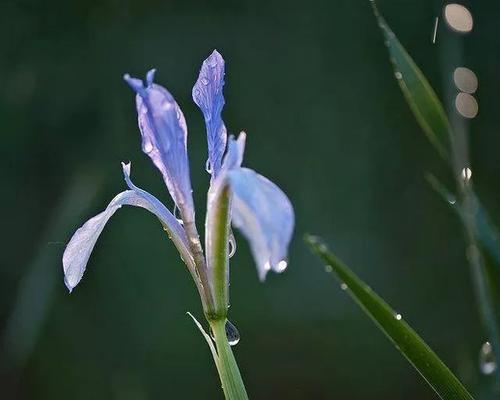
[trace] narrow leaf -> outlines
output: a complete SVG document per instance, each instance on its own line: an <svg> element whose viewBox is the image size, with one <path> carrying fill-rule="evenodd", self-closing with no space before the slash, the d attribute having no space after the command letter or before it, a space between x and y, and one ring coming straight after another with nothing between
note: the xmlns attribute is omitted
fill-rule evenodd
<svg viewBox="0 0 500 400"><path fill-rule="evenodd" d="M488 212L479 199L475 192L471 192L472 198L473 200L475 225L477 230L477 237L483 248L488 252L492 259L491 261L500 269L500 235ZM448 189L432 174L429 174L425 177L431 186L453 209L463 220L464 216L463 213L465 212L457 200L456 196Z"/></svg>
<svg viewBox="0 0 500 400"><path fill-rule="evenodd" d="M393 65L395 76L407 102L421 127L424 131L430 141L438 151L442 157L448 160L450 157L450 125L442 105L435 92L424 75L407 52L379 12L374 1L371 1L376 18L384 36L385 42L389 52L391 61Z"/></svg>
<svg viewBox="0 0 500 400"><path fill-rule="evenodd" d="M331 272L342 282L342 286L363 310L376 324L423 377L441 399L448 400L473 399L467 390L432 350L408 324L391 307L334 255L328 249L319 238L307 235L305 239L312 249L328 266L327 270Z"/></svg>

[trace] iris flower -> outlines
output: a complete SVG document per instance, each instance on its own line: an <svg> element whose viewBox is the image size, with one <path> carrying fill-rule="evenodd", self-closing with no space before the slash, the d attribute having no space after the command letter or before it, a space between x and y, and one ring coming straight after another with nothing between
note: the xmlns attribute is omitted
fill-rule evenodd
<svg viewBox="0 0 500 400"><path fill-rule="evenodd" d="M282 272L287 268L287 249L293 232L294 214L292 206L286 195L273 183L253 170L241 166L245 147L246 134L242 131L237 138L228 135L221 114L225 103L223 94L225 63L222 57L216 50L203 63L192 93L193 99L202 112L205 121L208 143L207 170L211 175L207 199L207 209L205 225L205 253L195 223L195 210L192 194L187 151L187 127L183 113L169 91L154 82L155 70L148 71L145 81L125 75L124 79L135 92L139 127L142 138L142 149L150 158L161 173L178 212L173 213L154 196L133 184L131 178L131 164L122 163L124 177L128 189L116 195L103 212L90 219L74 233L64 252L63 265L66 286L71 292L81 280L94 247L107 222L118 209L125 205L141 207L153 213L158 219L176 247L193 278L201 297L207 320L225 318L228 310L229 260L234 248L234 240L231 229L231 224L240 231L248 241L256 265L259 278L263 281L269 271Z"/></svg>

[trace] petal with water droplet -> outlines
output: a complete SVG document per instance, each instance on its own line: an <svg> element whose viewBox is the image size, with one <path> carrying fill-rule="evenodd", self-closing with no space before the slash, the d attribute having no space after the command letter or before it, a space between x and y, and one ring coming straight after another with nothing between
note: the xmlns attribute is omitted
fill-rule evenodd
<svg viewBox="0 0 500 400"><path fill-rule="evenodd" d="M125 75L124 79L136 93L136 104L138 116L138 123L142 138L142 149L151 159L155 165L161 172L168 189L174 201L184 213L194 214L194 209L187 153L187 126L182 111L171 94L162 86L153 83L155 70L150 70L147 75L145 87L141 80Z"/></svg>
<svg viewBox="0 0 500 400"><path fill-rule="evenodd" d="M156 216L168 232L174 243L179 250L183 259L188 263L192 263L192 256L189 250L187 238L185 232L176 219L164 205L152 195L137 187L130 180L130 164L123 164L125 179L130 189L122 192L115 196L104 211L90 219L74 233L63 254L63 267L65 278L65 283L70 292L77 286L83 276L89 259L96 243L106 224L116 211L124 205L128 205L145 208Z"/></svg>
<svg viewBox="0 0 500 400"><path fill-rule="evenodd" d="M232 194L232 225L240 230L249 242L253 256L257 265L260 280L264 280L268 271L283 272L286 267L287 250L292 236L294 224L294 212L290 201L281 189L269 180L250 169L244 168L237 168L228 173Z"/></svg>
<svg viewBox="0 0 500 400"><path fill-rule="evenodd" d="M204 116L207 132L210 172L215 179L221 167L223 155L226 147L227 137L227 132L223 121L221 115L225 102L223 94L225 64L221 54L214 50L210 56L203 63L198 78L193 88L192 92L193 100L201 110Z"/></svg>

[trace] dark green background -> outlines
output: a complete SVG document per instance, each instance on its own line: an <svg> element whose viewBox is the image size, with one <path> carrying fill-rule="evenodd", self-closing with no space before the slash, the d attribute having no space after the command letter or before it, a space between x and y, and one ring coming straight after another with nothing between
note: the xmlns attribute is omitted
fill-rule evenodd
<svg viewBox="0 0 500 400"><path fill-rule="evenodd" d="M121 81L124 72L142 76L151 66L158 68L157 81L170 89L188 120L191 173L198 211L198 225L202 229L208 176L205 171L206 139L201 115L190 95L202 60L216 47L226 59L225 122L231 133L248 132L245 164L277 182L294 202L297 223L287 272L259 284L246 242L238 235L238 251L232 260L230 317L243 336L235 352L252 399L435 399L436 395L327 274L301 240L304 232L320 233L346 262L404 316L473 392L479 391L484 379L479 377L477 353L485 337L476 312L460 225L448 207L428 186L424 177L430 170L446 181L446 170L414 121L398 88L368 0L290 1L133 1L103 0L53 1L3 0L0 4L0 151L1 207L0 328L2 332L0 394L1 399L215 399L223 396L207 345L186 314L188 310L201 318L200 303L188 273L154 217L139 209L125 207L116 214L98 242L82 284L69 296L63 284L61 255L73 231L125 187L119 162L132 160L135 183L172 205L159 173L141 151L132 91ZM427 0L380 0L381 11L440 94L454 89L446 66L447 42L459 43L466 64L479 75L479 116L470 124L473 174L478 191L496 221L500 221L498 99L500 91L500 36L498 32L499 4L493 1L470 2L476 25L472 34L461 38L441 22L435 46L430 40L435 17L440 14L444 2Z"/></svg>

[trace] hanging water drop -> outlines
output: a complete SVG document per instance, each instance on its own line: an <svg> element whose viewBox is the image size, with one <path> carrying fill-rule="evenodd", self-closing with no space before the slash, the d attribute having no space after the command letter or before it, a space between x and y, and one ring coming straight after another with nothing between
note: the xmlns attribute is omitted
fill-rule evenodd
<svg viewBox="0 0 500 400"><path fill-rule="evenodd" d="M226 335L228 342L230 346L234 346L239 343L240 339L240 335L238 330L235 325L228 320L227 320L225 325Z"/></svg>
<svg viewBox="0 0 500 400"><path fill-rule="evenodd" d="M146 138L145 137L143 144L143 151L148 154L153 150L153 146L150 140Z"/></svg>
<svg viewBox="0 0 500 400"><path fill-rule="evenodd" d="M394 74L396 79L399 80L401 80L403 77L402 73L398 71L397 70Z"/></svg>
<svg viewBox="0 0 500 400"><path fill-rule="evenodd" d="M228 257L230 258L233 257L236 251L236 241L233 233L231 229L230 231L229 238L229 253Z"/></svg>
<svg viewBox="0 0 500 400"><path fill-rule="evenodd" d="M288 265L287 261L286 260L282 260L278 262L275 268L276 272L281 273L285 271Z"/></svg>
<svg viewBox="0 0 500 400"><path fill-rule="evenodd" d="M348 285L346 283L342 283L341 286L340 286L343 291L344 289L344 291L348 289Z"/></svg>
<svg viewBox="0 0 500 400"><path fill-rule="evenodd" d="M211 164L209 159L206 160L205 168L206 172L210 174L212 173L212 169Z"/></svg>
<svg viewBox="0 0 500 400"><path fill-rule="evenodd" d="M395 313L394 316L395 319L399 321L402 320L402 315L398 313Z"/></svg>
<svg viewBox="0 0 500 400"><path fill-rule="evenodd" d="M234 324L228 320L227 319L225 326L226 337L230 346L234 346L239 343L240 339L240 335L238 330ZM215 341L215 337L213 333L212 329L210 329L210 334L211 338Z"/></svg>
<svg viewBox="0 0 500 400"><path fill-rule="evenodd" d="M496 359L493 350L492 346L489 342L485 342L480 349L479 358L480 369L482 373L486 375L490 375L496 371L497 367Z"/></svg>

